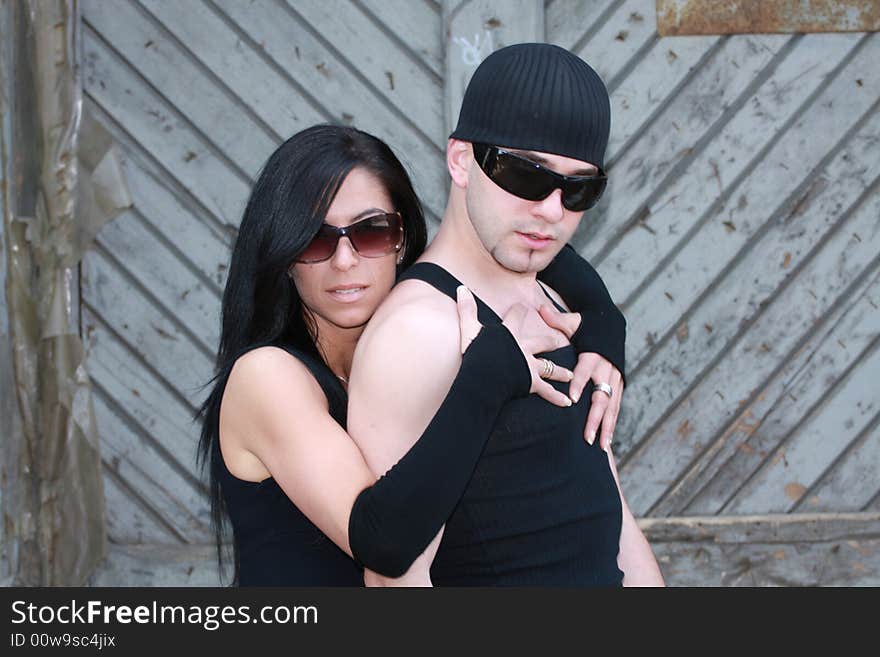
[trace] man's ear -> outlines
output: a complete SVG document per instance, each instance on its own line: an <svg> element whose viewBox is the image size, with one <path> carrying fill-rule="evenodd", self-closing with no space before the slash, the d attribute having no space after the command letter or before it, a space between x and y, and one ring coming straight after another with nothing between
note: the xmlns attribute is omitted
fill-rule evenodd
<svg viewBox="0 0 880 657"><path fill-rule="evenodd" d="M447 167L454 185L465 189L467 185L470 168L474 163L472 146L470 142L463 141L456 139L449 139L447 143Z"/></svg>

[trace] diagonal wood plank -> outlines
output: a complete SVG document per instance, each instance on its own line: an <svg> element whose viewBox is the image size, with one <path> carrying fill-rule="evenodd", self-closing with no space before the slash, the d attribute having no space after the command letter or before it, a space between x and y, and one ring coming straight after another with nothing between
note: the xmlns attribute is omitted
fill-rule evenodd
<svg viewBox="0 0 880 657"><path fill-rule="evenodd" d="M176 115L192 125L202 139L215 147L226 159L227 165L246 180L251 178L274 147L275 139L248 111L201 69L188 52L177 43L145 12L130 1L117 2L109 12L107 4L96 0L84 0L83 5L83 19L92 30L97 33L174 108Z"/></svg>
<svg viewBox="0 0 880 657"><path fill-rule="evenodd" d="M196 466L196 453L200 425L194 421L195 409L170 388L158 377L140 364L137 357L102 323L88 315L86 325L89 358L88 362L90 375L104 390L112 391L115 401L127 414L141 434L147 436L156 445L156 449L175 461L175 467L197 487L201 487L203 480L201 469ZM204 388L199 400L207 396L208 389Z"/></svg>
<svg viewBox="0 0 880 657"><path fill-rule="evenodd" d="M860 206L843 226L838 227L822 250L796 278L784 295L779 295L732 348L725 350L723 362L716 364L697 388L691 388L685 399L626 461L621 468L621 476L640 483L629 501L635 513L644 514L687 469L692 461L705 451L707 441L736 413L736 403L757 393L768 376L797 349L805 327L821 317L847 287L873 265L880 247L880 233L867 240L880 210L880 197L873 196ZM860 243L855 234L866 236Z"/></svg>
<svg viewBox="0 0 880 657"><path fill-rule="evenodd" d="M737 514L789 512L811 485L815 483L842 450L854 440L874 419L880 408L880 402L875 394L876 374L880 369L880 340L860 358L858 364L843 381L833 381L833 392L825 397L813 413L748 482L724 508L724 512ZM824 387L827 382L816 382Z"/></svg>
<svg viewBox="0 0 880 657"><path fill-rule="evenodd" d="M426 207L436 216L442 214L446 199L446 185L443 162L443 154L436 144L427 140L401 124L398 116L390 112L385 104L345 66L340 64L336 59L310 31L290 18L287 12L264 0L257 0L246 6L234 0L214 0L217 7L256 42L264 45L264 53L282 69L290 72L332 115L337 122L352 124L385 140L393 149L411 174L416 190Z"/></svg>
<svg viewBox="0 0 880 657"><path fill-rule="evenodd" d="M222 13L201 2L171 3L152 0L141 0L143 7L185 46L192 55L215 76L215 83L229 89L232 94L271 131L271 140L257 144L242 143L242 147L252 149L255 167L249 174L254 178L258 169L282 140L311 125L328 121L333 117L325 108L313 104L311 98L302 92L284 71L279 71L267 61L258 43L254 42L235 25L230 25ZM214 131L223 132L227 127L220 124L214 126Z"/></svg>
<svg viewBox="0 0 880 657"><path fill-rule="evenodd" d="M167 308L171 310L179 321L185 325L204 349L211 353L219 342L220 298L215 289L206 289L203 281L184 266L175 253L167 249L146 227L142 217L137 211L128 211L104 227L97 239L97 246L111 254L128 275L138 280Z"/></svg>
<svg viewBox="0 0 880 657"><path fill-rule="evenodd" d="M711 290L712 283L722 271L744 253L746 245L774 217L787 212L815 181L810 173L839 148L848 131L875 106L880 92L880 78L871 79L872 62L880 55L880 39L869 37L848 63L811 103L808 109L761 160L760 165L750 170L720 206L714 206L704 222L685 234L668 263L660 270L652 273L652 277L630 302L627 314L630 325L636 327L628 344L628 361L636 365L651 351L653 336L667 336L682 316L701 295ZM809 141L803 138L804 133L813 135ZM856 80L865 80L859 87Z"/></svg>
<svg viewBox="0 0 880 657"><path fill-rule="evenodd" d="M853 365L857 358L880 333L880 318L871 305L873 298L880 294L880 278L876 275L851 292L852 304L845 299L819 324L814 324L809 339L762 388L755 399L738 409L734 419L723 433L689 470L672 492L655 507L654 512L659 515L680 513L695 514L718 513L735 491L785 438L795 432L802 418L810 414L822 401L824 394L822 382L839 380ZM859 508L851 505L845 509Z"/></svg>
<svg viewBox="0 0 880 657"><path fill-rule="evenodd" d="M84 33L83 46L84 90L94 102L126 131L128 135L159 161L164 168L190 193L223 223L237 225L249 190L249 182L231 170L206 141L192 131L190 123L144 82L89 28Z"/></svg>
<svg viewBox="0 0 880 657"><path fill-rule="evenodd" d="M805 494L801 503L794 508L799 512L804 510L817 511L836 511L844 509L864 509L880 491L880 418L876 414L872 422L850 450L846 452L830 472L812 490Z"/></svg>
<svg viewBox="0 0 880 657"><path fill-rule="evenodd" d="M650 241L672 240L682 232L674 215L657 222L652 221L650 205L659 205L688 189L688 182L701 166L687 167L695 159L722 143L717 134L735 113L740 125L746 120L738 118L748 112L740 107L755 94L755 83L789 42L788 38L771 35L733 38L724 41L709 66L701 67L655 122L614 165L608 189L598 209L586 215L573 242L597 264L615 275L608 277L616 298L622 302L642 280L644 272L641 267L635 270L627 259L634 249L647 251L651 246ZM835 61L825 53L821 61ZM615 250L607 261L609 249ZM738 160L732 152L729 159ZM628 241L616 248L619 241Z"/></svg>
<svg viewBox="0 0 880 657"><path fill-rule="evenodd" d="M133 206L152 232L169 248L175 249L176 257L195 272L202 275L205 287L212 287L218 298L225 282L231 247L231 231L220 236L196 209L191 209L175 196L166 177L160 180L132 158L130 152L123 155L122 166L133 201Z"/></svg>
<svg viewBox="0 0 880 657"><path fill-rule="evenodd" d="M608 15L620 4L620 0L595 0L591 2L584 2L580 0L553 0L545 9L545 29L547 41L567 49L573 50L606 20Z"/></svg>
<svg viewBox="0 0 880 657"><path fill-rule="evenodd" d="M741 333L781 291L799 275L799 269L822 249L829 235L841 221L845 221L880 174L880 164L873 155L873 138L880 130L880 119L873 118L855 134L825 170L817 173L814 188L795 203L791 213L768 228L762 238L751 246L747 255L728 272L715 290L698 304L686 319L679 318L675 334L661 344L644 368L631 373L632 381L627 396L627 411L620 423L621 435L631 440L642 439L657 424L679 397L688 397L709 368L730 349ZM760 272L760 285L755 284L755 272Z"/></svg>
<svg viewBox="0 0 880 657"><path fill-rule="evenodd" d="M101 448L105 466L126 482L127 486L136 491L142 503L146 503L187 542L206 542L210 540L209 515L206 498L201 491L195 488L134 432L130 428L109 402L108 392L96 385L95 412L101 438Z"/></svg>
<svg viewBox="0 0 880 657"><path fill-rule="evenodd" d="M328 41L338 54L338 60L345 63L356 76L366 80L377 99L384 102L398 122L421 134L441 149L445 149L446 139L443 111L443 87L439 76L427 75L423 67L412 59L409 49L402 48L396 41L391 39L355 5L347 6L322 2L293 2L287 0L287 5L296 17L312 27L317 34L334 35Z"/></svg>
<svg viewBox="0 0 880 657"><path fill-rule="evenodd" d="M444 57L441 14L437 5L429 1L423 0L354 0L355 5L394 34L398 40L414 53L421 58L422 62L437 78L442 83Z"/></svg>
<svg viewBox="0 0 880 657"><path fill-rule="evenodd" d="M174 319L170 309L161 307L138 282L125 276L107 257L105 253L96 250L85 260L82 267L83 287L83 302L86 308L113 329L143 360L144 365L148 365L163 377L165 381L195 408L201 401L200 387L211 377L214 359L193 342L187 329Z"/></svg>
<svg viewBox="0 0 880 657"><path fill-rule="evenodd" d="M110 544L131 543L162 544L183 544L178 533L159 516L157 511L141 500L115 471L112 465L105 462L102 468L108 540Z"/></svg>
<svg viewBox="0 0 880 657"><path fill-rule="evenodd" d="M594 68L612 92L619 83L618 77L633 67L636 61L644 56L643 50L650 47L657 39L655 4L647 0L628 0L618 5L603 23L599 27L575 52Z"/></svg>

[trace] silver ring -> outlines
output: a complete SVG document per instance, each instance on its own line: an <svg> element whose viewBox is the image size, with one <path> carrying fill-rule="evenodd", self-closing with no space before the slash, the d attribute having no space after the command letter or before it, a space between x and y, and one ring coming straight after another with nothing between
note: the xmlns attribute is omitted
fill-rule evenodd
<svg viewBox="0 0 880 657"><path fill-rule="evenodd" d="M543 365L543 369L539 377L546 379L552 376L554 371L555 367L554 363L550 360L545 358L541 358Z"/></svg>
<svg viewBox="0 0 880 657"><path fill-rule="evenodd" d="M599 391L606 394L610 399L613 395L613 390L611 386L607 383L602 382L595 384L594 391Z"/></svg>

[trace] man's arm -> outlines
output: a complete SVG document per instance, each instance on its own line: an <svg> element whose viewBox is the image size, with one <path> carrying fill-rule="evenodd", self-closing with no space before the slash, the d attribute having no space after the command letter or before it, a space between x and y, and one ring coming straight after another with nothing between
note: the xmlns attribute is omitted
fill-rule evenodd
<svg viewBox="0 0 880 657"><path fill-rule="evenodd" d="M618 488L622 506L622 524L618 558L618 565L624 574L623 585L629 587L663 587L665 583L657 561L647 540L637 523L626 502L621 489L614 456L609 446L608 453L609 463Z"/></svg>
<svg viewBox="0 0 880 657"><path fill-rule="evenodd" d="M458 315L454 302L438 294L419 281L405 281L395 288L371 320L358 343L353 362L349 386L348 431L374 473L381 475L399 460L423 432L443 401L458 371L461 361ZM428 571L439 541L435 541L404 577L409 582L428 583Z"/></svg>

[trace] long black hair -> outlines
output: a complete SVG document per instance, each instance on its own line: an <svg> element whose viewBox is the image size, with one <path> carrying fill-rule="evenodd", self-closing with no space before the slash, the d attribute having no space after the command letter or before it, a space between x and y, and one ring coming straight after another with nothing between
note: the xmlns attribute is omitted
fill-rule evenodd
<svg viewBox="0 0 880 657"><path fill-rule="evenodd" d="M323 360L315 343L316 328L309 320L288 270L298 255L317 233L345 177L355 168L363 168L375 175L387 190L395 209L403 216L404 242L400 269L411 265L425 248L427 233L421 205L403 166L384 141L354 128L323 123L301 131L280 145L269 158L251 192L233 249L222 304L221 332L212 389L196 416L202 423L197 459L203 467L208 466L211 513L221 571L223 563L223 543L226 515L218 471L223 466L219 446L219 412L225 386L236 359L257 345L284 343ZM233 540L234 583L238 581L238 550Z"/></svg>

